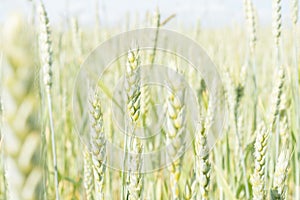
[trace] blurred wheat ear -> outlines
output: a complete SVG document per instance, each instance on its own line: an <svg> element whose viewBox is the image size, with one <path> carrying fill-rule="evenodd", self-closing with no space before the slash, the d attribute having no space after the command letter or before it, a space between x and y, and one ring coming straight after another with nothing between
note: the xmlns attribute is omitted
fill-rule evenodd
<svg viewBox="0 0 300 200"><path fill-rule="evenodd" d="M18 200L21 199L29 200L39 198L42 192L41 181L42 183L42 169L40 160L41 158L39 151L40 145L40 126L38 122L38 99L36 98L37 90L36 86L37 74L32 72L38 71L35 65L35 44L32 42L35 35L33 26L23 19L21 15L15 15L10 20L5 21L2 31L1 37L5 38L5 43L1 44L1 48L6 62L1 62L1 69L2 77L1 84L5 89L5 96L3 96L4 109L3 116L5 126L0 125L3 133L5 127L5 137L2 137L2 151L6 154L1 159L1 165L5 165L5 178L0 185L5 184L5 197ZM5 73L10 70L12 73Z"/></svg>

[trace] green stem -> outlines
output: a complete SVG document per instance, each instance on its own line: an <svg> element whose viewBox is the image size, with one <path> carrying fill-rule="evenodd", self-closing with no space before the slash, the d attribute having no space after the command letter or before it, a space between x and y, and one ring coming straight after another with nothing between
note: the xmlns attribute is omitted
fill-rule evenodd
<svg viewBox="0 0 300 200"><path fill-rule="evenodd" d="M252 106L254 106L253 110L254 108L253 124L253 131L257 130L256 129L257 117L257 111L258 95L257 87L256 72L256 61L255 56L253 51L252 64L252 74L253 72L252 76L254 89L254 105Z"/></svg>
<svg viewBox="0 0 300 200"><path fill-rule="evenodd" d="M54 176L55 188L56 196L56 200L59 200L59 188L58 175L57 160L56 147L55 140L54 125L53 121L52 106L52 100L50 92L50 88L47 88L47 93L46 91L48 106L49 118L50 128L51 138L51 142L53 158Z"/></svg>
<svg viewBox="0 0 300 200"><path fill-rule="evenodd" d="M243 174L244 174L243 178L244 176L244 181L246 193L246 198L249 199L250 199L250 192L248 184L247 175L246 170L245 157L242 147L241 141L238 129L237 120L235 120L236 134L238 144L238 148L240 153L240 157L242 168Z"/></svg>
<svg viewBox="0 0 300 200"><path fill-rule="evenodd" d="M122 186L121 196L121 200L125 199L124 196L125 198L125 194L126 188L125 190L126 184L125 168L127 157L127 149L128 137L127 132L128 134L127 127L125 127L126 132L125 133L125 138L123 150L124 154L123 160L122 171L122 184L121 188Z"/></svg>

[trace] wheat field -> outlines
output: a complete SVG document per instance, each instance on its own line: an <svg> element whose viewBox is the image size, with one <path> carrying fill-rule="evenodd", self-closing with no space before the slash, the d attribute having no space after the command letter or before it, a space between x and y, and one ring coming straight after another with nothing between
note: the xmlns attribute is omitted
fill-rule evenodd
<svg viewBox="0 0 300 200"><path fill-rule="evenodd" d="M272 0L272 24L260 25L256 5L250 0L243 0L243 23L219 28L207 28L197 24L190 26L178 25L175 30L198 44L216 66L222 85L223 98L219 99L209 89L206 77L193 69L189 63L156 48L156 42L164 42L159 36L171 21L176 19L176 14L161 15L159 8L134 19L127 19L127 23L111 27L102 27L98 12L95 16L95 24L88 26L80 23L80 18L71 15L64 23L53 25L43 2L34 0L26 2L32 7L31 15L25 17L20 14L12 15L0 24L0 118L0 200L68 199L101 200L128 199L132 200L231 199L281 199L300 199L300 109L299 68L300 54L298 50L300 39L298 16L298 0L284 1ZM96 79L80 79L80 72L93 56L92 52L108 40L128 31L147 27L156 32L153 48L145 50L133 43L122 56L114 58L101 80L95 72ZM154 70L147 74L141 66L158 67L158 64L168 66L169 72L157 71L169 76L165 83L181 77L195 95L197 101L187 102L191 95L185 88L169 83L171 92L159 85L154 86L143 84L145 76L155 79ZM217 101L221 101L225 114L220 133L214 133L218 110ZM146 155L152 152L158 152L168 161L154 170L144 171L159 164ZM119 148L122 156L111 157L111 143ZM197 112L197 129L192 128L194 122L188 111ZM282 17L282 4L289 6L289 16ZM189 145L184 141L188 132L193 136ZM95 80L95 88L84 87ZM143 138L137 134L147 134L151 136ZM211 144L212 133L216 137ZM171 148L163 149L168 143ZM177 41L179 48L184 45ZM124 130L119 128L125 123ZM124 109L117 107L124 104ZM156 126L163 126L156 131Z"/></svg>

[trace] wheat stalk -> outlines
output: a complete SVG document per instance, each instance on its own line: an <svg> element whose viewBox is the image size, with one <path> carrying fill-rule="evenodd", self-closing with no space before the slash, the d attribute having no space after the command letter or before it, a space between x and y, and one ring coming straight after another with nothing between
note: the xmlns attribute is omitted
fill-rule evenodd
<svg viewBox="0 0 300 200"><path fill-rule="evenodd" d="M281 6L281 0L273 0L272 7L273 5L273 25L272 23L273 29L273 36L275 41L276 65L277 65L276 67L280 69L281 67L281 54L280 50L281 44L281 37L282 25ZM276 139L275 137L276 143L276 158L278 155L279 135L279 130L277 126L276 133ZM277 124L279 124L279 115L277 115L275 119L274 117L274 124L277 120Z"/></svg>
<svg viewBox="0 0 300 200"><path fill-rule="evenodd" d="M125 83L127 98L127 107L128 111L131 121L134 126L134 129L132 130L133 134L130 138L129 145L130 158L129 159L129 173L127 179L126 185L127 187L127 191L126 198L131 199L142 199L143 180L143 176L140 172L142 165L141 155L143 151L143 146L139 138L134 134L135 128L137 125L138 121L140 117L141 109L141 89L140 82L141 84L140 73L140 56L138 48L136 51L129 51L128 54L126 66L126 76ZM126 148L124 152L126 153L127 145L127 135L126 133L124 147ZM126 159L124 156L124 166Z"/></svg>
<svg viewBox="0 0 300 200"><path fill-rule="evenodd" d="M277 68L281 68L281 58L280 49L281 43L280 43L282 27L281 5L281 0L273 0L272 7L273 5L273 36L275 41L276 59ZM279 132L278 128L277 126L276 135L276 158L278 154L278 150ZM277 123L279 123L279 117L277 114L277 116L274 120L274 124L277 120Z"/></svg>
<svg viewBox="0 0 300 200"><path fill-rule="evenodd" d="M294 68L293 72L294 76L293 75L294 81L294 89L293 93L294 105L295 116L296 120L295 127L295 132L299 132L300 128L300 119L299 106L300 104L299 91L298 62L298 47L297 43L298 43L297 27L298 17L298 13L299 1L297 0L291 0L292 5L291 8L291 16L293 24L294 54ZM295 161L296 175L296 189L297 187L295 194L295 199L300 199L300 168L299 164L300 162L300 147L299 143L300 139L300 135L297 139L297 150L295 154L294 155L296 162Z"/></svg>
<svg viewBox="0 0 300 200"><path fill-rule="evenodd" d="M51 95L52 77L52 43L51 45L49 22L46 10L42 2L40 4L40 38L39 36L40 42L40 53L41 61L43 72L43 76L44 84L46 89L46 93L48 105L49 119L50 124L51 140L54 172L54 177L56 196L56 200L59 200L59 185L58 178L57 159L54 128L52 109L52 99Z"/></svg>
<svg viewBox="0 0 300 200"><path fill-rule="evenodd" d="M3 144L4 142L3 143L4 138L2 130L3 124L3 112L2 93L2 70L0 70L0 178L1 182L0 187L0 198L3 199L7 199L7 181L6 177L5 160ZM1 53L0 60L0 64L2 64L2 55Z"/></svg>
<svg viewBox="0 0 300 200"><path fill-rule="evenodd" d="M250 197L250 193L248 185L245 156L242 144L241 132L239 128L239 123L242 119L242 115L240 113L240 109L242 97L244 96L245 84L246 70L245 66L243 66L241 72L241 81L240 79L236 86L234 84L232 81L228 71L226 71L225 76L226 74L227 88L227 92L230 110L234 115L234 119L235 133L237 141L237 142L241 165L242 168L246 194L247 199L251 198Z"/></svg>
<svg viewBox="0 0 300 200"><path fill-rule="evenodd" d="M82 56L82 48L81 41L82 43L81 37L81 33L82 33L80 29L79 30L78 20L75 18L73 18L71 22L72 22L72 40L73 46L75 50L76 54L79 58L80 60Z"/></svg>
<svg viewBox="0 0 300 200"><path fill-rule="evenodd" d="M252 75L254 90L254 107L253 126L253 130L256 130L257 106L258 93L257 89L256 70L256 62L255 49L257 37L256 30L256 19L255 17L253 4L251 0L244 0L244 5L246 17L247 26L248 30L248 38L250 53L250 55L252 63Z"/></svg>

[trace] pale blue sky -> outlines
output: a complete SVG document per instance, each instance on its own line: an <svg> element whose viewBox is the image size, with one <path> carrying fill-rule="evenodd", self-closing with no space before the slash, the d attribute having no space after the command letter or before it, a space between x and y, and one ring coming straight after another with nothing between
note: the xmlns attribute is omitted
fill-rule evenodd
<svg viewBox="0 0 300 200"><path fill-rule="evenodd" d="M202 26L211 27L217 27L243 23L244 18L242 0L99 0L99 11L102 25L113 25L124 24L126 20L126 13L130 13L130 19L134 19L137 15L141 18L144 18L146 11L153 13L158 5L163 18L173 13L177 14L176 19L171 23L176 26L178 22L193 26L200 18ZM54 23L58 22L67 16L78 16L80 24L93 24L95 17L95 4L96 0L43 0L49 13L50 20ZM31 5L28 0L0 0L0 22L4 21L11 13L20 12L26 13L26 17L31 11ZM259 19L259 23L263 25L271 23L272 13L272 0L254 0L253 2L258 13ZM285 0L282 2L283 12L283 19L286 23L290 23L290 16L289 12L290 8L290 0Z"/></svg>

